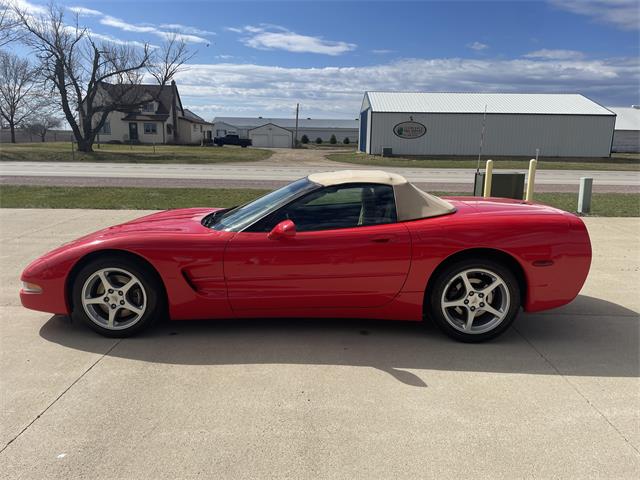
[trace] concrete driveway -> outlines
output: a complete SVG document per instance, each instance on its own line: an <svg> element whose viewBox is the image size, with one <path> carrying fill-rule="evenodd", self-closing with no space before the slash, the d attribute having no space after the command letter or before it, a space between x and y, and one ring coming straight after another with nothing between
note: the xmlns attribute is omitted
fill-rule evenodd
<svg viewBox="0 0 640 480"><path fill-rule="evenodd" d="M640 469L640 416L639 349L640 221L636 219L587 219L595 254L591 275L580 296L571 305L547 314L523 315L500 340L478 346L454 343L429 326L372 321L292 320L169 322L142 336L124 340L105 339L63 318L21 309L17 296L19 272L29 261L46 250L89 231L146 213L137 211L33 210L1 210L1 239L1 354L2 428L0 434L0 477L13 479L258 478L636 478Z"/></svg>

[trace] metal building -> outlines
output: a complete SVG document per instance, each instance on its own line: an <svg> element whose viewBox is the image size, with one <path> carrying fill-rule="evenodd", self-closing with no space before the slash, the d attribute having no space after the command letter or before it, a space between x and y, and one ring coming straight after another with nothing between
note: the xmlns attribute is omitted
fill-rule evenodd
<svg viewBox="0 0 640 480"><path fill-rule="evenodd" d="M606 107L616 114L616 120L612 148L612 152L624 152L631 153L640 152L640 106L635 105L630 108L620 107Z"/></svg>
<svg viewBox="0 0 640 480"><path fill-rule="evenodd" d="M359 150L370 154L419 155L478 156L482 135L483 139L482 154L492 156L533 156L538 148L542 157L609 157L611 148L615 119L615 113L579 94L436 93L380 92L366 92L361 107L359 131Z"/></svg>
<svg viewBox="0 0 640 480"><path fill-rule="evenodd" d="M288 130L291 139L287 147L292 147L296 122L294 118L240 117L216 117L213 121L213 128L214 136L224 136L228 134L236 134L243 138L251 138L256 135L265 135L257 138L260 147L281 147L283 139L287 134L281 130ZM356 142L358 137L358 120L328 119L321 119L301 118L298 122L298 141L305 134L310 142L314 142L317 138L321 138L324 143L329 142L332 135L335 135L338 143L343 143L345 138L349 138L350 143ZM275 136L269 134L269 127L261 128L271 125L272 132L276 132ZM254 146L258 146L254 140Z"/></svg>

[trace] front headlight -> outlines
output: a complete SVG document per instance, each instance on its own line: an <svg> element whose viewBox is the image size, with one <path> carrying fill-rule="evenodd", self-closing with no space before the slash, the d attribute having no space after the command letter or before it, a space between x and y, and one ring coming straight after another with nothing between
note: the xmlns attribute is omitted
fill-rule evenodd
<svg viewBox="0 0 640 480"><path fill-rule="evenodd" d="M42 287L34 283L22 281L22 291L28 293L41 293L42 291Z"/></svg>

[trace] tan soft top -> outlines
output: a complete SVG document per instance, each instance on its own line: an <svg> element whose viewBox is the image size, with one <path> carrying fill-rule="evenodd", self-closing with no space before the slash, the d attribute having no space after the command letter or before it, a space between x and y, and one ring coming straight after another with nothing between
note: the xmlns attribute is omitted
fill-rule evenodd
<svg viewBox="0 0 640 480"><path fill-rule="evenodd" d="M324 186L328 186L352 183L372 183L389 185L393 187L394 191L398 221L404 221L437 216L453 212L456 208L446 201L422 191L406 180L403 176L378 170L343 170L331 172L315 173L308 176L309 180Z"/></svg>

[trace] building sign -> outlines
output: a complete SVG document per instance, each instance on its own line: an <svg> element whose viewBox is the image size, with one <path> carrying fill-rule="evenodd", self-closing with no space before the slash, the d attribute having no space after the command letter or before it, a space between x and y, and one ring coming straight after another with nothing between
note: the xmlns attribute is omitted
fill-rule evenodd
<svg viewBox="0 0 640 480"><path fill-rule="evenodd" d="M408 139L415 139L420 137L426 134L427 128L422 124L412 120L410 121L403 122L394 126L393 131L395 135L401 138Z"/></svg>

